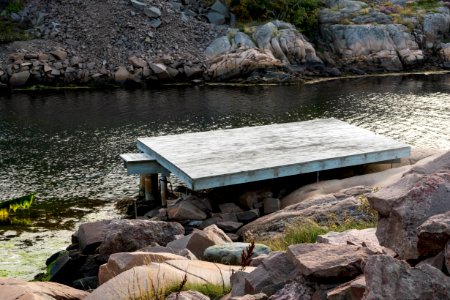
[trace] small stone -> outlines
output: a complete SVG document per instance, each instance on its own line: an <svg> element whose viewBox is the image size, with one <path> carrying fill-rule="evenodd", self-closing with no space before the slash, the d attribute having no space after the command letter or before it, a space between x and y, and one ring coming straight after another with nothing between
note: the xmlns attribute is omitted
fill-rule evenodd
<svg viewBox="0 0 450 300"><path fill-rule="evenodd" d="M66 59L68 55L66 51L60 50L55 50L49 53L54 56L57 60L62 60Z"/></svg>
<svg viewBox="0 0 450 300"><path fill-rule="evenodd" d="M131 3L134 8L139 11L143 11L146 6L147 8L147 4L144 3L136 0L131 0Z"/></svg>
<svg viewBox="0 0 450 300"><path fill-rule="evenodd" d="M23 72L14 73L10 78L9 82L11 86L20 86L25 85L28 80L30 76L30 72L28 71L21 71Z"/></svg>
<svg viewBox="0 0 450 300"><path fill-rule="evenodd" d="M159 18L157 19L153 19L149 21L149 24L151 27L156 29L157 28L162 24L161 20Z"/></svg>
<svg viewBox="0 0 450 300"><path fill-rule="evenodd" d="M132 56L128 58L128 62L134 66L135 67L142 68L147 67L147 65L146 61L142 59L135 56Z"/></svg>
<svg viewBox="0 0 450 300"><path fill-rule="evenodd" d="M234 232L238 230L243 224L244 223L229 221L221 221L217 222L217 224L218 227L226 232Z"/></svg>
<svg viewBox="0 0 450 300"><path fill-rule="evenodd" d="M152 7L145 7L144 10L144 14L151 18L159 18L161 16L161 12L160 9L154 6L150 6Z"/></svg>

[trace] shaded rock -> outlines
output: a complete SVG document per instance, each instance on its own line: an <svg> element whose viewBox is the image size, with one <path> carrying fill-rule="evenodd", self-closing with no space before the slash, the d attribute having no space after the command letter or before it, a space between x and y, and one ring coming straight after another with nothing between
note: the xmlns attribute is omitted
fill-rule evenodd
<svg viewBox="0 0 450 300"><path fill-rule="evenodd" d="M131 76L131 75L128 70L124 67L119 67L117 71L114 74L114 80L118 83L123 83L127 81Z"/></svg>
<svg viewBox="0 0 450 300"><path fill-rule="evenodd" d="M269 22L265 24L257 27L253 35L253 37L256 42L257 46L261 49L270 49L270 42L272 38L273 33L277 31L277 26L272 23L273 22Z"/></svg>
<svg viewBox="0 0 450 300"><path fill-rule="evenodd" d="M231 221L218 221L216 225L221 229L225 231L226 232L234 232L240 228L243 224L243 223Z"/></svg>
<svg viewBox="0 0 450 300"><path fill-rule="evenodd" d="M151 18L159 18L161 15L161 11L158 7L152 6L148 7L145 7L144 10L144 14Z"/></svg>
<svg viewBox="0 0 450 300"><path fill-rule="evenodd" d="M206 213L200 209L190 201L186 200L178 201L175 205L167 207L167 211L169 219L178 220L203 220L207 218Z"/></svg>
<svg viewBox="0 0 450 300"><path fill-rule="evenodd" d="M372 207L377 210L380 216L376 233L381 245L385 246L394 250L403 259L414 259L418 258L420 254L418 250L418 233L417 228L431 216L444 213L450 210L450 203L448 200L450 196L450 191L448 187L450 183L450 151L435 157L427 158L425 162L419 163L414 166L409 173L403 176L398 182L375 193L368 196L368 198ZM421 173L418 172L433 172L433 174Z"/></svg>
<svg viewBox="0 0 450 300"><path fill-rule="evenodd" d="M167 68L164 64L158 63L149 63L149 65L151 69L156 75L159 79L168 79L170 78L170 74L168 73Z"/></svg>
<svg viewBox="0 0 450 300"><path fill-rule="evenodd" d="M224 204L219 204L219 210L223 213L236 213L243 212L243 211L240 207L233 203L222 203Z"/></svg>
<svg viewBox="0 0 450 300"><path fill-rule="evenodd" d="M349 282L343 284L327 292L327 299L332 300L358 300L362 299L365 291L366 287L365 277L362 275Z"/></svg>
<svg viewBox="0 0 450 300"><path fill-rule="evenodd" d="M265 198L263 202L264 208L264 214L269 214L277 211L280 210L280 200L275 198Z"/></svg>
<svg viewBox="0 0 450 300"><path fill-rule="evenodd" d="M259 294L250 295L246 295L238 297L233 297L229 300L264 300L268 299L267 295L263 293L257 293Z"/></svg>
<svg viewBox="0 0 450 300"><path fill-rule="evenodd" d="M450 211L442 214L432 216L421 225L417 228L418 236L418 241L417 248L418 246L419 255L424 256L435 255L443 250L445 246L450 239Z"/></svg>
<svg viewBox="0 0 450 300"><path fill-rule="evenodd" d="M247 250L251 243L229 243L227 244L217 245L209 247L205 250L203 256L205 260L213 262L219 262L224 264L233 265L240 265L242 252ZM270 248L265 245L261 244L255 244L252 257L256 257L262 254L267 254L271 252Z"/></svg>
<svg viewBox="0 0 450 300"><path fill-rule="evenodd" d="M151 27L156 29L157 28L160 26L161 26L162 23L160 19L151 19L149 22L149 24Z"/></svg>
<svg viewBox="0 0 450 300"><path fill-rule="evenodd" d="M254 204L258 203L258 196L257 192L253 191L249 191L241 195L239 199L239 203L244 207L251 209L255 208Z"/></svg>
<svg viewBox="0 0 450 300"><path fill-rule="evenodd" d="M125 271L137 266L148 265L152 263L159 263L164 262L168 260L182 260L187 258L174 254L170 253L166 253L132 252L121 252L119 253L115 253L110 256L107 263L100 266L98 275L99 283L102 284L106 282L112 278Z"/></svg>
<svg viewBox="0 0 450 300"><path fill-rule="evenodd" d="M219 13L214 11L211 11L207 13L207 17L210 23L213 24L218 25L222 25L226 23L226 19L225 16Z"/></svg>
<svg viewBox="0 0 450 300"><path fill-rule="evenodd" d="M450 241L448 242L447 243L444 252L445 263L445 267L447 271L447 273L450 273Z"/></svg>
<svg viewBox="0 0 450 300"><path fill-rule="evenodd" d="M27 282L22 280L16 279L0 278L0 295L3 300L8 300L19 299L23 300L27 299L44 300L50 300L54 299L61 300L72 300L83 299L90 294L84 291L78 290L58 283L50 282Z"/></svg>
<svg viewBox="0 0 450 300"><path fill-rule="evenodd" d="M201 231L195 231L195 232L168 243L167 247L175 249L187 249L191 251L195 256L199 258L203 257L204 250L211 246L215 245L215 241L211 240L207 234Z"/></svg>
<svg viewBox="0 0 450 300"><path fill-rule="evenodd" d="M395 259L389 256L380 255L370 256L365 267L366 289L363 299L367 300L378 299L376 300L391 299L429 300L436 299L449 299L450 291L450 278L437 269L427 264L414 268L410 267L406 262Z"/></svg>
<svg viewBox="0 0 450 300"><path fill-rule="evenodd" d="M434 256L421 261L415 266L418 267L424 264L428 264L438 269L439 270L444 270L444 261L445 263L444 251L441 251L441 252Z"/></svg>
<svg viewBox="0 0 450 300"><path fill-rule="evenodd" d="M296 299L308 300L313 299L314 289L309 286L301 276L297 280L290 282L283 286L283 288L279 290L274 294L267 299L271 300L298 300Z"/></svg>
<svg viewBox="0 0 450 300"><path fill-rule="evenodd" d="M57 256L48 266L48 275L50 281L56 282L67 285L72 285L73 281L84 276L80 271L80 267L86 262L87 257L76 252L72 253L68 251L60 251Z"/></svg>
<svg viewBox="0 0 450 300"><path fill-rule="evenodd" d="M230 40L227 36L223 36L214 40L206 49L205 51L205 55L209 57L213 57L222 54L227 53L231 48Z"/></svg>
<svg viewBox="0 0 450 300"><path fill-rule="evenodd" d="M372 252L381 254L385 253L383 247L379 245L378 239L376 236L376 228L369 228L360 230L353 229L342 232L335 232L331 231L323 235L319 235L317 239L317 243L322 243L342 245L347 245L347 244L366 247Z"/></svg>
<svg viewBox="0 0 450 300"><path fill-rule="evenodd" d="M99 285L99 280L97 276L89 276L91 277L86 277L79 279L75 280L72 284L73 287L80 290L92 290L98 287Z"/></svg>
<svg viewBox="0 0 450 300"><path fill-rule="evenodd" d="M179 292L174 292L165 298L165 300L210 300L210 298L209 297L204 295L199 292L195 291L183 291Z"/></svg>
<svg viewBox="0 0 450 300"><path fill-rule="evenodd" d="M112 220L103 220L99 221L81 224L76 234L79 246L80 251L86 254L90 253L94 253L98 246L104 241L108 227Z"/></svg>
<svg viewBox="0 0 450 300"><path fill-rule="evenodd" d="M146 220L112 220L106 229L108 229L104 240L98 249L100 254L105 255L109 255L113 253L134 251L144 247L154 242L164 246L169 242L175 239L176 235L184 235L184 228L179 223L171 222L154 221Z"/></svg>
<svg viewBox="0 0 450 300"><path fill-rule="evenodd" d="M425 46L426 48L430 49L438 45L442 40L445 34L449 33L450 23L450 16L447 11L447 13L432 13L425 15L423 22L423 30Z"/></svg>
<svg viewBox="0 0 450 300"><path fill-rule="evenodd" d="M340 280L351 279L362 273L362 268L363 264L372 253L365 248L349 245L344 245L322 244L318 243L316 244L304 244L292 245L288 247L287 254L291 260L296 264L301 274L319 280L331 280L329 279Z"/></svg>
<svg viewBox="0 0 450 300"><path fill-rule="evenodd" d="M89 300L96 299L102 300L107 299L123 300L144 298L149 299L156 298L151 293L155 290L164 290L173 285L181 282L186 275L187 284L202 284L229 285L231 273L237 271L239 267L234 267L211 263L197 260L193 261L189 260L171 260L163 263L151 263L151 265L135 267L120 274L100 286L91 294L85 299ZM248 271L254 270L249 266Z"/></svg>
<svg viewBox="0 0 450 300"><path fill-rule="evenodd" d="M234 40L237 48L243 47L246 48L255 48L256 46L255 44L248 35L242 32L237 32L234 36Z"/></svg>
<svg viewBox="0 0 450 300"><path fill-rule="evenodd" d="M227 234L223 232L223 231L214 224L207 227L202 230L207 236L210 240L214 242L215 246L216 245L231 243L232 241Z"/></svg>
<svg viewBox="0 0 450 300"><path fill-rule="evenodd" d="M242 296L243 294L254 294L262 292L269 296L272 295L281 289L286 283L286 282L295 278L299 275L299 270L293 263L285 252L271 252L267 258L263 260L261 264L253 271L248 274L242 274L241 284L232 285L232 296Z"/></svg>
<svg viewBox="0 0 450 300"><path fill-rule="evenodd" d="M238 221L243 223L247 223L256 219L260 216L260 213L258 209L252 209L252 210L236 213L236 216Z"/></svg>
<svg viewBox="0 0 450 300"><path fill-rule="evenodd" d="M30 72L28 71L24 71L16 73L15 73L11 76L9 80L9 84L14 87L21 86L25 85L28 80L30 76Z"/></svg>
<svg viewBox="0 0 450 300"><path fill-rule="evenodd" d="M201 75L203 74L203 70L201 67L197 66L192 67L186 66L184 66L183 70L185 74L186 78L191 79L197 78L202 76Z"/></svg>

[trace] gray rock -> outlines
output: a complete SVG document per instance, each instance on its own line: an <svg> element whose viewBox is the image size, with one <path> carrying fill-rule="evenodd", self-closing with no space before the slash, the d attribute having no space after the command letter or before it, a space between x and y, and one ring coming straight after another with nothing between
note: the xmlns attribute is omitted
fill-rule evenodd
<svg viewBox="0 0 450 300"><path fill-rule="evenodd" d="M158 63L149 63L150 68L156 75L159 79L163 79L162 80L171 78L169 72L168 74L167 68L164 64Z"/></svg>
<svg viewBox="0 0 450 300"><path fill-rule="evenodd" d="M203 255L204 259L208 261L215 262L219 262L224 264L237 265L241 265L241 258L242 252L247 250L251 243L226 243L228 244L217 245L206 248ZM255 244L252 257L256 257L262 254L267 254L271 252L270 248L265 245L261 244Z"/></svg>
<svg viewBox="0 0 450 300"><path fill-rule="evenodd" d="M147 8L147 4L144 3L136 0L130 0L132 5L135 9L139 11L143 11L146 6Z"/></svg>
<svg viewBox="0 0 450 300"><path fill-rule="evenodd" d="M186 249L176 249L165 246L153 246L152 245L136 250L139 252L163 253L170 253L185 257L191 260L197 260L197 258L190 250Z"/></svg>
<svg viewBox="0 0 450 300"><path fill-rule="evenodd" d="M418 236L418 243L417 245L420 256L426 256L435 255L444 250L446 244L450 239L450 211L445 213L432 216L421 225L417 228Z"/></svg>
<svg viewBox="0 0 450 300"><path fill-rule="evenodd" d="M10 77L9 82L11 86L15 87L22 86L26 84L30 76L30 72L28 71L23 71L21 72L15 73Z"/></svg>
<svg viewBox="0 0 450 300"><path fill-rule="evenodd" d="M156 19L152 19L149 21L149 25L153 28L155 28L155 29L161 26L162 23L160 19L158 18Z"/></svg>
<svg viewBox="0 0 450 300"><path fill-rule="evenodd" d="M179 223L144 220L124 220L113 220L107 225L104 240L98 248L100 254L105 255L109 255L113 253L134 251L144 247L154 242L164 246L171 241L173 241L177 235L184 235L184 228Z"/></svg>
<svg viewBox="0 0 450 300"><path fill-rule="evenodd" d="M152 6L148 7L145 7L144 10L144 14L151 18L159 18L161 15L161 11L158 7Z"/></svg>
<svg viewBox="0 0 450 300"><path fill-rule="evenodd" d="M450 278L437 269L427 264L414 268L410 267L406 262L395 259L389 256L376 255L370 257L367 262L365 268L365 275L367 288L363 299L367 300L400 299L419 300L449 299L450 291Z"/></svg>
<svg viewBox="0 0 450 300"><path fill-rule="evenodd" d="M379 220L376 233L381 245L388 247L395 251L401 259L414 259L418 258L420 254L418 250L418 233L417 228L432 216L450 211L450 203L448 200L450 196L450 191L448 187L450 184L450 151L440 155L428 158L412 168L410 172L402 177L397 183L382 189L368 197L370 203L373 208L378 211L380 217ZM432 172L430 175L425 172Z"/></svg>
<svg viewBox="0 0 450 300"><path fill-rule="evenodd" d="M216 224L218 227L226 232L233 232L237 231L241 226L242 228L243 223L231 221L218 221Z"/></svg>
<svg viewBox="0 0 450 300"><path fill-rule="evenodd" d="M317 239L317 243L324 243L340 245L353 245L366 247L370 250L375 253L384 254L384 249L380 245L377 237L376 236L376 228L368 228L360 230L353 229L342 232L335 232L331 231L323 235L319 235Z"/></svg>
<svg viewBox="0 0 450 300"><path fill-rule="evenodd" d="M232 241L229 237L228 235L215 225L213 224L203 229L202 232L206 234L210 240L211 240L217 245L231 243Z"/></svg>
<svg viewBox="0 0 450 300"><path fill-rule="evenodd" d="M434 256L421 261L421 262L416 265L416 267L418 267L424 264L428 264L438 269L439 270L443 270L445 259L444 255L444 251L441 251L441 252Z"/></svg>
<svg viewBox="0 0 450 300"><path fill-rule="evenodd" d="M280 200L276 198L265 198L263 202L264 206L264 214L269 214L277 211L280 210Z"/></svg>
<svg viewBox="0 0 450 300"><path fill-rule="evenodd" d="M432 13L426 15L423 22L423 32L425 39L425 44L426 48L430 49L435 47L439 45L443 38L443 35L449 33L450 29L450 15L441 13Z"/></svg>
<svg viewBox="0 0 450 300"><path fill-rule="evenodd" d="M317 279L326 279L328 280L337 279L341 280L345 278L350 279L354 278L362 273L362 266L372 252L367 249L351 245L337 245L316 243L318 244L302 244L292 245L288 247L287 254L292 262L294 262L302 275Z"/></svg>
<svg viewBox="0 0 450 300"><path fill-rule="evenodd" d="M254 40L255 40L258 47L262 49L271 49L270 44L273 35L277 30L277 28L273 23L269 22L264 25L260 26L257 27L255 32L253 35Z"/></svg>
<svg viewBox="0 0 450 300"><path fill-rule="evenodd" d="M216 0L210 8L212 12L213 11L216 12L222 15L226 18L228 18L230 17L230 13L228 7L220 1L218 0Z"/></svg>
<svg viewBox="0 0 450 300"><path fill-rule="evenodd" d="M213 11L209 11L211 12L208 12L207 17L210 23L213 24L217 25L221 25L225 24L226 20L225 16L219 13Z"/></svg>
<svg viewBox="0 0 450 300"><path fill-rule="evenodd" d="M236 213L236 216L239 222L247 223L256 219L260 216L260 213L258 209L252 209L252 210Z"/></svg>
<svg viewBox="0 0 450 300"><path fill-rule="evenodd" d="M274 294L267 299L271 300L296 300L300 299L305 300L309 300L313 299L314 289L309 286L301 276L297 280L290 282L283 286L283 288L279 290Z"/></svg>
<svg viewBox="0 0 450 300"><path fill-rule="evenodd" d="M62 50L53 50L55 51L51 51L50 54L54 56L57 60L65 60L67 58L68 54L66 51Z"/></svg>
<svg viewBox="0 0 450 300"><path fill-rule="evenodd" d="M221 54L226 53L231 50L231 45L228 37L227 36L223 36L223 37L218 38L211 43L206 49L205 51L205 55L209 57L213 57Z"/></svg>
<svg viewBox="0 0 450 300"><path fill-rule="evenodd" d="M203 70L201 67L197 66L192 67L186 66L183 67L183 68L185 75L187 79L194 79L199 77L203 74ZM209 209L210 212L213 209Z"/></svg>
<svg viewBox="0 0 450 300"><path fill-rule="evenodd" d="M255 44L248 35L242 32L237 32L234 36L234 40L237 47L254 48L257 46Z"/></svg>
<svg viewBox="0 0 450 300"><path fill-rule="evenodd" d="M134 56L132 56L128 58L128 62L135 67L142 68L148 67L147 66L147 62L141 58L139 58L133 55Z"/></svg>
<svg viewBox="0 0 450 300"><path fill-rule="evenodd" d="M238 297L233 297L229 299L231 300L264 300L268 299L267 295L263 293L257 293L259 294L250 295L246 295Z"/></svg>
<svg viewBox="0 0 450 300"><path fill-rule="evenodd" d="M127 81L131 76L131 75L128 70L124 67L119 67L117 71L114 74L114 80L118 83L123 83Z"/></svg>

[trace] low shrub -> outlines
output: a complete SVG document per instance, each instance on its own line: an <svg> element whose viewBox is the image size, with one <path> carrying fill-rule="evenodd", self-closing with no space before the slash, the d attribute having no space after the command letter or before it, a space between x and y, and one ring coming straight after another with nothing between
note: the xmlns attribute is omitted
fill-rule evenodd
<svg viewBox="0 0 450 300"><path fill-rule="evenodd" d="M16 22L14 22L8 19L0 17L0 44L10 43L11 42L19 40L26 40L30 38L29 34L26 32L24 27L20 24Z"/></svg>

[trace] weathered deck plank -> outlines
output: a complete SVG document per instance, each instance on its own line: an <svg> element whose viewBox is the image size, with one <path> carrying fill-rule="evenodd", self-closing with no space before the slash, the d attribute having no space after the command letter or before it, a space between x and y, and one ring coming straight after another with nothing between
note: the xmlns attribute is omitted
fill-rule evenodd
<svg viewBox="0 0 450 300"><path fill-rule="evenodd" d="M159 164L180 178L190 188L195 190L255 181L311 172L401 158L410 155L410 146L335 119L322 119L317 120L232 129L145 138L138 139L138 148L142 151L155 158Z"/></svg>

